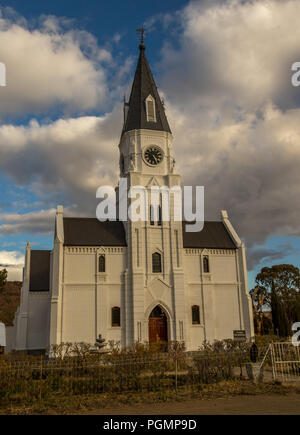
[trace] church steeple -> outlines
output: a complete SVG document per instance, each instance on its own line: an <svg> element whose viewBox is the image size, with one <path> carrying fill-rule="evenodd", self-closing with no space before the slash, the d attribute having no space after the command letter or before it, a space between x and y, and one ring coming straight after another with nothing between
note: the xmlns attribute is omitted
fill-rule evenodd
<svg viewBox="0 0 300 435"><path fill-rule="evenodd" d="M145 129L171 132L162 102L158 93L156 85L148 62L145 53L145 46L143 42L139 46L140 52L129 101L129 103L125 103L126 109L126 113L124 122L123 133L131 130L140 129Z"/></svg>

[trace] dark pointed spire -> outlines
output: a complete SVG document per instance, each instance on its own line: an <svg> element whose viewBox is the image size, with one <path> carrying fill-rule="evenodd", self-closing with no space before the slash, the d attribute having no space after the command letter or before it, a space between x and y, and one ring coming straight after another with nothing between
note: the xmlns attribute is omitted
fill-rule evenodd
<svg viewBox="0 0 300 435"><path fill-rule="evenodd" d="M171 132L162 102L158 93L156 85L149 65L145 53L145 46L143 42L139 45L140 53L134 79L130 96L127 115L123 129L123 133L135 129L146 129ZM146 100L150 95L155 103L155 122L147 119L146 106Z"/></svg>

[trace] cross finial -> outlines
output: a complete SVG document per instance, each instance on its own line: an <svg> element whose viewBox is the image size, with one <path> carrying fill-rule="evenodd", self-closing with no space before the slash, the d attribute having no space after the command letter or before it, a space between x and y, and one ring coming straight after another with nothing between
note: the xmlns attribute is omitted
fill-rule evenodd
<svg viewBox="0 0 300 435"><path fill-rule="evenodd" d="M136 31L138 35L139 33L139 37L141 44L143 44L145 39L145 29L144 27L140 27L142 28L138 28Z"/></svg>

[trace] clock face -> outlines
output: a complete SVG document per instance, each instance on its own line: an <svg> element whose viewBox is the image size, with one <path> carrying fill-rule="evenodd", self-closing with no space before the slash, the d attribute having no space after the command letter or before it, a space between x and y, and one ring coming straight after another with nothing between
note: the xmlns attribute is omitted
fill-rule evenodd
<svg viewBox="0 0 300 435"><path fill-rule="evenodd" d="M161 148L157 146L149 146L144 152L144 158L147 163L154 166L160 163L163 159L163 152Z"/></svg>

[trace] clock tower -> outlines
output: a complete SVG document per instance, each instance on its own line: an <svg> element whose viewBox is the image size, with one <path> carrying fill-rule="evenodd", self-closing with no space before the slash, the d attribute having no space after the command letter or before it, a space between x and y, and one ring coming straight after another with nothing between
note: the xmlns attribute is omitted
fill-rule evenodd
<svg viewBox="0 0 300 435"><path fill-rule="evenodd" d="M134 222L129 220L125 223L127 246L127 267L125 274L124 306L122 324L123 334L122 339L123 345L128 346L136 342L165 340L172 341L186 341L185 332L185 318L184 277L182 261L183 244L182 233L182 222L174 221L173 210L173 199L171 194L170 203L170 221L163 221L161 205L147 209L148 220ZM142 186L146 188L149 205L151 187L155 186L158 188L180 186L180 177L176 172L172 146L173 138L165 112L165 109L160 97L145 54L145 46L142 42L139 47L140 52L129 101L124 103L124 122L119 146L120 156L120 178L126 178L128 191L132 186ZM124 200L130 205L135 199L119 198L119 201ZM162 193L158 197L161 204Z"/></svg>

